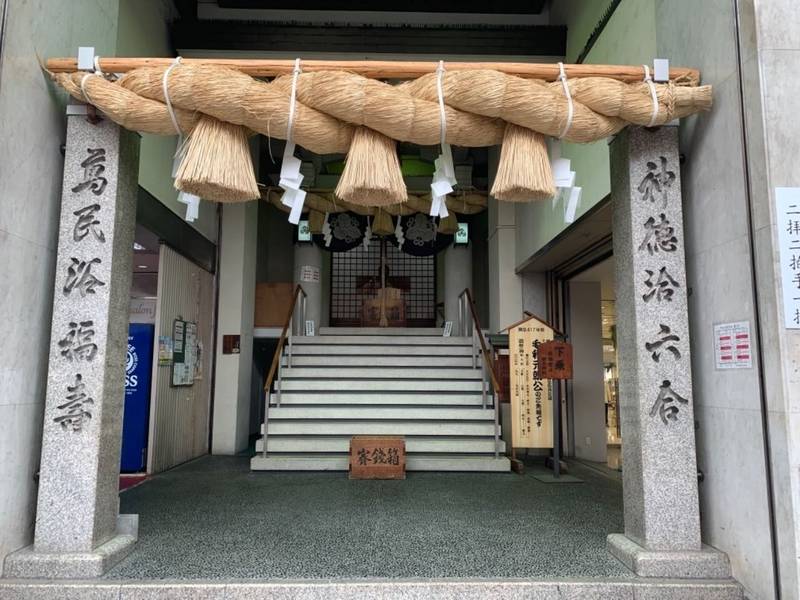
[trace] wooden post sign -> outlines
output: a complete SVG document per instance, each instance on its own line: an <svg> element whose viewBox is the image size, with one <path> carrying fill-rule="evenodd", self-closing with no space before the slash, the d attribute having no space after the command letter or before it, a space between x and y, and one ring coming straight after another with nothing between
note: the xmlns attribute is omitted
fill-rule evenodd
<svg viewBox="0 0 800 600"><path fill-rule="evenodd" d="M542 344L554 340L554 331L549 325L533 316L509 327L510 378L509 376L512 425L512 448L553 448L553 409L551 383L541 375L541 358L540 348Z"/></svg>
<svg viewBox="0 0 800 600"><path fill-rule="evenodd" d="M563 341L553 340L553 341L541 343L539 347L540 365L540 374L541 379L560 380L573 379L573 354L571 344Z"/></svg>
<svg viewBox="0 0 800 600"><path fill-rule="evenodd" d="M351 438L350 451L349 479L405 479L406 458L405 453L405 442L403 438L399 437L369 436L356 436Z"/></svg>

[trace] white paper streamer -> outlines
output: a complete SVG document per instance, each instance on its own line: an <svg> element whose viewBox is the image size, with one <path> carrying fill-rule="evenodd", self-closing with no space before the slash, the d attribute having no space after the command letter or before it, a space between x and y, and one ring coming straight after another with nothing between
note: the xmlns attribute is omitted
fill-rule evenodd
<svg viewBox="0 0 800 600"><path fill-rule="evenodd" d="M333 238L331 228L328 219L329 213L325 213L325 218L322 229L322 233L324 238L325 248L330 247Z"/></svg>
<svg viewBox="0 0 800 600"><path fill-rule="evenodd" d="M429 216L446 218L449 214L446 204L446 195L453 192L453 187L457 182L455 176L451 147L446 142L446 116L443 93L442 80L445 71L444 62L440 60L437 70L437 90L440 112L440 137L441 153L434 163L435 169L431 185L432 198Z"/></svg>
<svg viewBox="0 0 800 600"><path fill-rule="evenodd" d="M395 236L398 242L398 246L402 248L403 244L404 244L405 240L401 223L402 221L401 217L398 215L397 221L395 229Z"/></svg>
<svg viewBox="0 0 800 600"><path fill-rule="evenodd" d="M281 200L283 205L292 208L288 220L293 224L298 225L306 196L306 191L300 189L303 177L300 171L301 163L300 159L294 156L295 146L292 133L295 112L297 79L301 71L299 57L295 62L292 84L287 129L287 136L280 176L279 187L285 190Z"/></svg>
<svg viewBox="0 0 800 600"><path fill-rule="evenodd" d="M372 238L372 231L369 216L367 216L367 222L363 244L364 249L368 249L370 243Z"/></svg>

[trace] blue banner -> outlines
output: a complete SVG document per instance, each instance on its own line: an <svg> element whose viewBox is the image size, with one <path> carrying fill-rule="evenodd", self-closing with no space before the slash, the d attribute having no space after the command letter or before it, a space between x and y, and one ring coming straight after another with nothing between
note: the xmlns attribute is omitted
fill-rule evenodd
<svg viewBox="0 0 800 600"><path fill-rule="evenodd" d="M152 361L154 338L154 325L150 324L130 323L129 328L125 381L125 392L121 463L121 472L138 472L145 471L149 422L149 410Z"/></svg>

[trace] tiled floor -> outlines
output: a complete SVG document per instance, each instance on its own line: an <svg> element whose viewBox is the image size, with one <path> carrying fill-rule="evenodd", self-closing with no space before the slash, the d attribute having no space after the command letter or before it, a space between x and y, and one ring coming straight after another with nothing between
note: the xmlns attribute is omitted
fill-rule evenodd
<svg viewBox="0 0 800 600"><path fill-rule="evenodd" d="M181 579L202 578L312 579L371 578L511 578L622 577L633 576L605 550L606 534L623 531L621 484L576 464L574 471L585 483L551 484L538 482L531 475L410 473L405 481L349 481L343 473L250 473L247 457L206 457L153 478L121 495L121 512L140 514L140 538L134 553L108 573L107 578Z"/></svg>

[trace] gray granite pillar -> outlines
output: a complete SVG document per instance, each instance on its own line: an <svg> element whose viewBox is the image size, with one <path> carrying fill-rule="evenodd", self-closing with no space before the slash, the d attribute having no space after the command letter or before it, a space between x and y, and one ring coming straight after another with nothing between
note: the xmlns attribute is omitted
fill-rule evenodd
<svg viewBox="0 0 800 600"><path fill-rule="evenodd" d="M306 307L305 320L314 321L314 331L318 336L322 317L322 306L323 302L322 295L323 253L322 249L314 243L296 243L294 247L294 284L300 284L307 295L306 300ZM299 321L302 317L299 304L296 308L294 328L296 332L304 332L305 323Z"/></svg>
<svg viewBox="0 0 800 600"><path fill-rule="evenodd" d="M115 562L125 556L137 539L137 515L119 515L118 485L132 252L136 213L139 138L106 119L92 125L85 115L68 116L60 224L57 257L37 513L33 545L7 557L4 572L7 577L83 578L100 576Z"/></svg>
<svg viewBox="0 0 800 600"><path fill-rule="evenodd" d="M472 244L458 245L452 244L444 252L444 287L445 319L454 323L457 328L458 318L459 297L465 288L472 289Z"/></svg>
<svg viewBox="0 0 800 600"><path fill-rule="evenodd" d="M701 545L693 404L681 190L677 127L651 129L628 127L611 143L611 174L614 209L613 238L616 269L616 300L621 422L623 452L624 534L609 535L609 550L638 575L660 577L730 577L727 556Z"/></svg>

